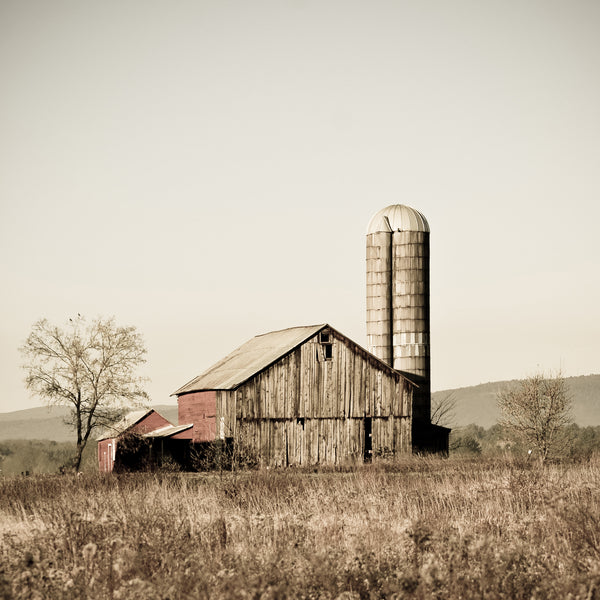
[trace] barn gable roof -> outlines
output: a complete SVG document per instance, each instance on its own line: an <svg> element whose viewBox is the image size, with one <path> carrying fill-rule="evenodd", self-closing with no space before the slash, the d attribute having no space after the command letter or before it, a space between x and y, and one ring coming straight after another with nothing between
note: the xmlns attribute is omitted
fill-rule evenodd
<svg viewBox="0 0 600 600"><path fill-rule="evenodd" d="M331 330L368 356L386 370L397 373L388 365L356 344L351 340L327 324L293 327L256 336L232 352L207 370L171 394L176 396L197 391L210 390L231 390L235 389L255 375L265 369L290 352L326 328Z"/></svg>
<svg viewBox="0 0 600 600"><path fill-rule="evenodd" d="M172 395L179 395L190 392L204 390L221 390L234 389L265 368L323 329L326 325L321 324L312 326L296 327L272 332L256 336L235 350L204 372L173 393Z"/></svg>
<svg viewBox="0 0 600 600"><path fill-rule="evenodd" d="M109 438L115 437L120 435L140 421L152 412L154 412L153 409L143 410L131 411L125 415L122 419L113 425L105 428L97 439L98 441Z"/></svg>
<svg viewBox="0 0 600 600"><path fill-rule="evenodd" d="M156 412L154 409L143 409L141 410L131 411L124 416L120 421L111 426L107 426L96 439L100 441L105 439L117 437L123 434L150 415Z"/></svg>

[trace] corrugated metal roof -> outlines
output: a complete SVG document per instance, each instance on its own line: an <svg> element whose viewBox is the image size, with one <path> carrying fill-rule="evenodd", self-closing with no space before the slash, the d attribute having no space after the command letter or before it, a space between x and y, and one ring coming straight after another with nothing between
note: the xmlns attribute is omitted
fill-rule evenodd
<svg viewBox="0 0 600 600"><path fill-rule="evenodd" d="M218 362L202 374L195 378L171 395L179 395L195 391L208 390L228 390L236 388L257 373L261 371L327 326L326 324L296 327L268 333L254 337Z"/></svg>
<svg viewBox="0 0 600 600"><path fill-rule="evenodd" d="M386 207L377 212L371 219L367 228L367 234L383 231L387 232L392 231L417 231L428 232L430 231L428 223L423 214L416 210L408 206L400 204L394 204Z"/></svg>
<svg viewBox="0 0 600 600"><path fill-rule="evenodd" d="M188 424L176 426L172 425L162 427L153 431L144 434L144 437L161 438L165 438L169 437L193 427L193 424Z"/></svg>
<svg viewBox="0 0 600 600"><path fill-rule="evenodd" d="M140 421L149 414L155 410L151 409L148 409L146 410L142 410L132 411L128 413L119 421L113 426L105 428L101 435L96 438L99 441L105 439L119 436L121 434Z"/></svg>

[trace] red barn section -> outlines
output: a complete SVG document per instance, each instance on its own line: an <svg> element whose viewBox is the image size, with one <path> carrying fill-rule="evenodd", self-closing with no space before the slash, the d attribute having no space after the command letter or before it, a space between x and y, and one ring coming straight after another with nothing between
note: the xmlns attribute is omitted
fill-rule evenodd
<svg viewBox="0 0 600 600"><path fill-rule="evenodd" d="M199 442L214 441L216 438L216 391L200 391L182 395L178 397L178 417L179 423L192 423L192 441L195 443Z"/></svg>
<svg viewBox="0 0 600 600"><path fill-rule="evenodd" d="M151 409L144 417L130 428L128 432L139 434L146 434L166 426L170 426L174 425L157 412Z"/></svg>
<svg viewBox="0 0 600 600"><path fill-rule="evenodd" d="M104 433L98 440L98 457L99 471L108 473L113 471L117 453L119 438L126 434L134 433L140 435L144 435L165 428L170 428L174 427L170 422L157 412L152 409L151 410L131 412L112 428Z"/></svg>
<svg viewBox="0 0 600 600"><path fill-rule="evenodd" d="M99 471L106 473L112 472L116 456L116 439L109 439L111 438L98 441L98 455Z"/></svg>

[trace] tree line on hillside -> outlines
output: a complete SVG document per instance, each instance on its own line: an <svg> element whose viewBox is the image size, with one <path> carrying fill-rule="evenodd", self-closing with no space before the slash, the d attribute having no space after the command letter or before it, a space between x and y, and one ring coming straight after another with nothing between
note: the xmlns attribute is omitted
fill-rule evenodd
<svg viewBox="0 0 600 600"><path fill-rule="evenodd" d="M532 448L517 435L501 424L496 424L487 429L474 424L452 430L450 437L450 455L478 455L487 456L507 454L527 458ZM600 453L600 426L593 426L581 427L576 424L571 424L565 427L565 434L567 438L567 444L561 456L554 458L581 459L588 459L595 453Z"/></svg>
<svg viewBox="0 0 600 600"><path fill-rule="evenodd" d="M450 443L450 451L464 453L481 454L484 448L488 452L507 452L526 453L528 459L532 457L541 461L578 457L593 453L597 448L597 433L595 427L580 428L573 423L571 415L573 398L565 378L559 373L553 376L537 373L502 390L497 395L496 400L501 413L500 422L488 431L475 425L459 428L452 432ZM457 399L454 393L436 397L432 403L431 419L434 424L450 426L455 416Z"/></svg>
<svg viewBox="0 0 600 600"><path fill-rule="evenodd" d="M73 458L76 454L76 444L72 442L59 442L48 440L19 440L7 440L0 442L0 475L39 474L54 474L73 469ZM88 446L84 451L80 467L80 471L89 472L97 471L97 461L95 444Z"/></svg>

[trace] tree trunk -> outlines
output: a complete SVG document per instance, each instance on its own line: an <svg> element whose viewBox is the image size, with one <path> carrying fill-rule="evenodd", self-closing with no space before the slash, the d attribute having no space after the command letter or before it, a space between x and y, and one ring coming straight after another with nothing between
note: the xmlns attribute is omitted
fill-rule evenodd
<svg viewBox="0 0 600 600"><path fill-rule="evenodd" d="M77 443L77 447L74 465L74 469L76 473L79 471L80 466L82 457L82 453L85 445L85 441L83 438L82 426L81 397L81 390L78 390L77 394L76 413L76 421Z"/></svg>
<svg viewBox="0 0 600 600"><path fill-rule="evenodd" d="M84 445L78 443L77 446L76 454L74 464L74 469L76 473L79 472L81 462L82 458L82 454L84 449Z"/></svg>

